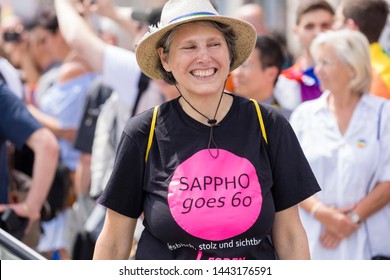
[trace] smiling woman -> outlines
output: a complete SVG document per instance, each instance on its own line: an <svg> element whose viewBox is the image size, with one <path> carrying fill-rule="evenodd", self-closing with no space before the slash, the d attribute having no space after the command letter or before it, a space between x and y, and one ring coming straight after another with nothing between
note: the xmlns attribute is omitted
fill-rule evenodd
<svg viewBox="0 0 390 280"><path fill-rule="evenodd" d="M164 6L159 24L148 31L140 42L136 50L137 61L144 73L154 79L162 79L174 85L181 96L130 119L123 133L114 170L106 188L99 201L108 208L104 226L95 248L94 259L121 259L128 258L137 218L143 213L145 229L139 242L136 255L136 259L306 259L310 257L305 233L299 219L297 204L320 189L311 171L294 134L286 119L273 107L260 105L248 99L224 92L225 84L229 73L241 65L252 52L257 37L253 26L241 20L219 15L208 0L187 1L181 0L170 0ZM262 136L256 106L260 106L269 145ZM257 240L246 243L241 240Z"/></svg>

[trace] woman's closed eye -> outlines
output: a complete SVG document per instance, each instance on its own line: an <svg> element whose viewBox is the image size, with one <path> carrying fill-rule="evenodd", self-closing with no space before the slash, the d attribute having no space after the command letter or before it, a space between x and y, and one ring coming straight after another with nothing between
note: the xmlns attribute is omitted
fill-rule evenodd
<svg viewBox="0 0 390 280"><path fill-rule="evenodd" d="M184 50L192 50L196 48L196 45L186 45L181 48Z"/></svg>
<svg viewBox="0 0 390 280"><path fill-rule="evenodd" d="M221 43L219 42L212 42L214 43L210 43L209 46L210 47L217 47L221 46Z"/></svg>

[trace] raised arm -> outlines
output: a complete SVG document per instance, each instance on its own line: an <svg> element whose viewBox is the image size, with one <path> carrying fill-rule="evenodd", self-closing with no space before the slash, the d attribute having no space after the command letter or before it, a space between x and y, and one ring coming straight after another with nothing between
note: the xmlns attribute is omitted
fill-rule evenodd
<svg viewBox="0 0 390 280"><path fill-rule="evenodd" d="M88 5L88 1L85 1L85 8L90 12L98 14L101 16L109 18L115 22L120 26L127 32L128 32L131 38L135 38L139 32L141 27L140 23L132 19L131 14L133 9L130 7L119 7L115 5L113 0L94 0L94 4Z"/></svg>
<svg viewBox="0 0 390 280"><path fill-rule="evenodd" d="M79 13L74 5L73 6L72 0L56 0L55 3L59 25L64 38L71 48L77 51L91 66L96 72L101 72L103 68L103 57L106 44L95 32Z"/></svg>

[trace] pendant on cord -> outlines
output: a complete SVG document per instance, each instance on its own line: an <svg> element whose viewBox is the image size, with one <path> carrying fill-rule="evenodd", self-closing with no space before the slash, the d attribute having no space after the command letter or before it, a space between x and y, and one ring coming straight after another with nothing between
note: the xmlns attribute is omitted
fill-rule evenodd
<svg viewBox="0 0 390 280"><path fill-rule="evenodd" d="M224 91L222 91L222 92L219 99L217 107L215 111L214 118L212 119L209 118L204 114L195 108L182 94L179 89L177 85L175 83L175 86L183 99L192 109L202 116L207 119L207 122L210 126L210 133L208 145L208 150L212 158L217 158L219 154L219 150L218 147L215 142L213 132L213 127L218 126L216 118L224 93ZM213 154L211 149L213 145L215 147L213 150L216 150L216 154ZM226 85L226 80L225 83Z"/></svg>
<svg viewBox="0 0 390 280"><path fill-rule="evenodd" d="M215 125L216 121L216 120L215 119L211 119L207 122L214 121L215 121L213 124L210 124L210 133L208 145L208 150L211 157L216 158L217 158L219 154L219 150L217 144L215 143L213 129ZM214 145L214 149L216 152L217 153L213 154L211 149L212 149Z"/></svg>
<svg viewBox="0 0 390 280"><path fill-rule="evenodd" d="M207 123L212 126L215 126L217 122L217 120L215 119L208 119Z"/></svg>

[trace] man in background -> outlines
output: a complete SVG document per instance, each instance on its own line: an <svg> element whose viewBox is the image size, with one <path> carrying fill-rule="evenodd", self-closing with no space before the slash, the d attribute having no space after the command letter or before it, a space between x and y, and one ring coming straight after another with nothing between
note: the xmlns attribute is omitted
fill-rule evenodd
<svg viewBox="0 0 390 280"><path fill-rule="evenodd" d="M252 24L255 28L258 35L268 34L267 28L265 22L265 17L264 12L262 8L259 4L253 3L249 3L251 4L246 4L241 6L237 9L236 14L235 16L240 19L248 22Z"/></svg>
<svg viewBox="0 0 390 280"><path fill-rule="evenodd" d="M300 103L317 98L322 94L320 87L319 82L314 72L314 62L309 50L312 42L318 34L332 28L334 16L334 8L325 0L305 0L300 3L297 10L296 24L293 28L294 33L298 39L302 49L301 55L293 66L283 71L278 80L275 90L275 96L282 106L292 112Z"/></svg>
<svg viewBox="0 0 390 280"><path fill-rule="evenodd" d="M283 52L282 46L274 38L269 35L257 36L255 47L253 51L246 61L239 67L232 72L233 80L235 87L235 92L239 95L257 100L257 101L269 104L281 109L284 114L284 108L280 108L279 104L274 95L274 88L284 63L285 58Z"/></svg>
<svg viewBox="0 0 390 280"><path fill-rule="evenodd" d="M388 3L384 0L343 0L337 8L336 13L336 19L334 25L334 29L349 28L349 29L358 30L364 34L370 43L370 47L371 59L373 71L372 75L373 77L370 92L375 95L388 99L390 99L390 58L389 56L378 42L386 23L389 11Z"/></svg>

